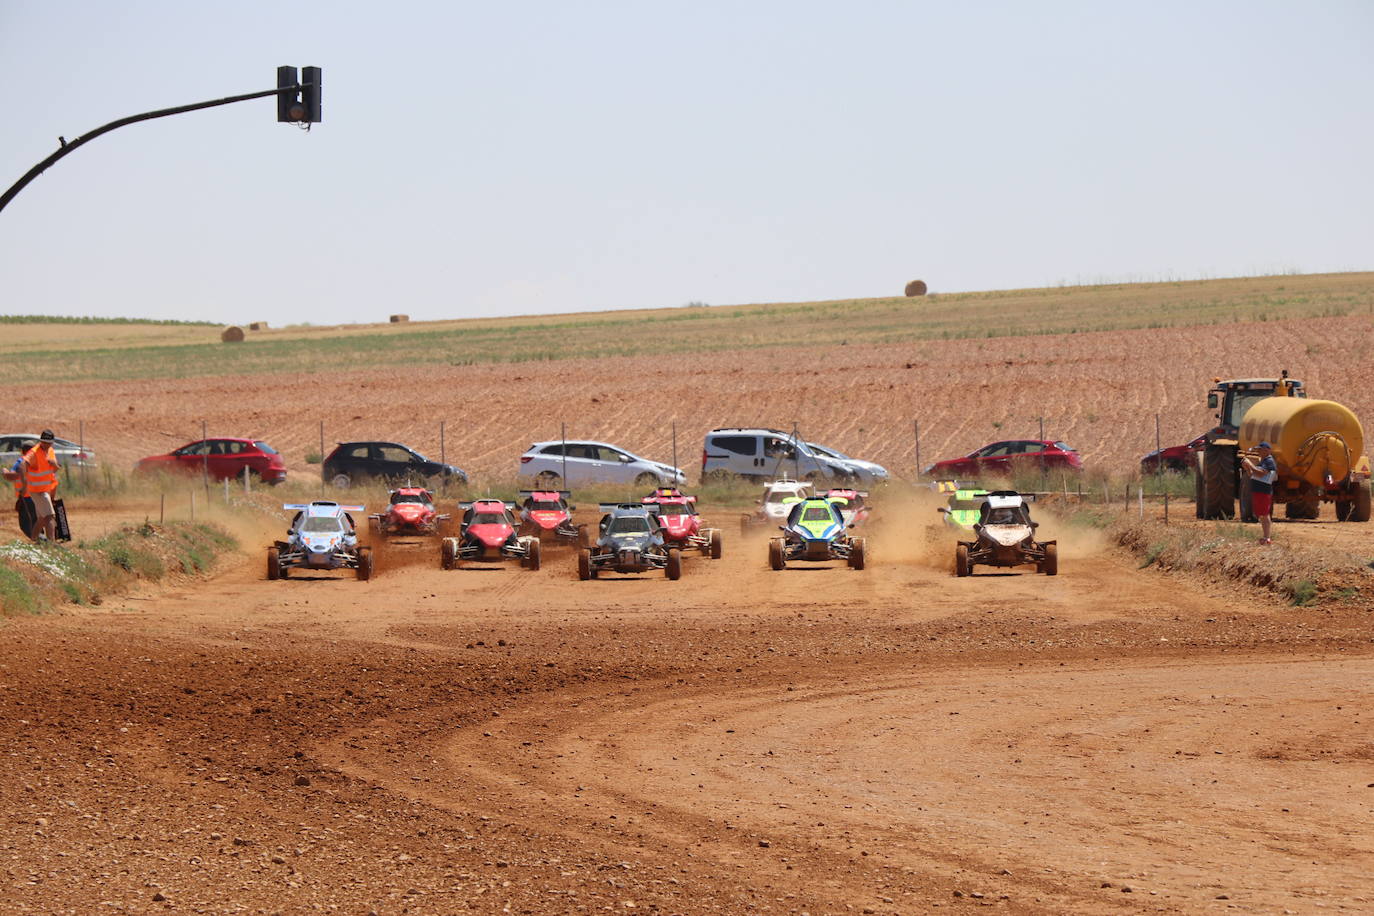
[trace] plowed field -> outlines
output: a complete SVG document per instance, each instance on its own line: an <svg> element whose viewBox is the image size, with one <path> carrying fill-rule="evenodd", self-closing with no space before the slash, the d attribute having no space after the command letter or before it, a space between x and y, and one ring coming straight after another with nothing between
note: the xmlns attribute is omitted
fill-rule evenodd
<svg viewBox="0 0 1374 916"><path fill-rule="evenodd" d="M1156 413L1161 419L1164 445L1187 441L1212 424L1204 398L1212 377L1274 376L1283 367L1306 381L1311 394L1339 399L1367 421L1374 416L1374 378L1367 370L1374 334L1368 316L1233 325L849 347L832 338L817 339L815 347L524 363L273 375L14 386L0 413L2 427L49 425L73 439L79 420L104 461L121 468L199 437L203 418L212 435L259 436L278 447L296 476L318 475L303 459L318 448L322 420L327 443L372 438L406 442L437 459L440 421L446 421L446 457L478 480L505 482L516 473L518 455L534 441L557 438L564 422L570 437L612 441L655 460L670 460L672 423L677 425L680 465L697 469L703 434L714 427L757 424L799 430L804 437L883 464L898 475L915 471L914 421L921 423L921 464L964 454L992 440L1040 435L1063 439L1081 451L1087 467L1128 473L1142 454L1154 448ZM32 403L51 405L51 419L36 419L20 406Z"/></svg>

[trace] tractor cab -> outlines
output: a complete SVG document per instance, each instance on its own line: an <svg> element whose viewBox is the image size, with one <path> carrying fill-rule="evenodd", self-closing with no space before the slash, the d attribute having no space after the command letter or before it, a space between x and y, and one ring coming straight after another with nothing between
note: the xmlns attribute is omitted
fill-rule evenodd
<svg viewBox="0 0 1374 916"><path fill-rule="evenodd" d="M1289 378L1285 369L1279 379L1244 379L1228 380L1214 379L1212 388L1208 394L1208 408L1217 411L1218 425L1206 435L1209 441L1237 438L1244 414L1258 401L1269 397L1282 396L1306 398L1307 394L1302 381Z"/></svg>

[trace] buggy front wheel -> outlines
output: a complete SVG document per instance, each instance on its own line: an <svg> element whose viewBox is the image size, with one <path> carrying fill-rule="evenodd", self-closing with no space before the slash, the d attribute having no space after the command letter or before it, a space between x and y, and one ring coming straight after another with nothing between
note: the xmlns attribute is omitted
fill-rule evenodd
<svg viewBox="0 0 1374 916"><path fill-rule="evenodd" d="M677 580L681 578L682 570L682 562L680 549L675 548L670 548L667 552L667 558L665 566L665 571L666 577L670 580Z"/></svg>
<svg viewBox="0 0 1374 916"><path fill-rule="evenodd" d="M532 538L528 543L528 551L526 561L527 568L533 571L539 570L541 563L541 544L538 538Z"/></svg>
<svg viewBox="0 0 1374 916"><path fill-rule="evenodd" d="M445 570L450 570L455 568L457 555L457 542L455 538L444 538L441 543L441 568Z"/></svg>
<svg viewBox="0 0 1374 916"><path fill-rule="evenodd" d="M720 529L709 529L708 542L708 556L712 559L720 559L722 555L722 534Z"/></svg>
<svg viewBox="0 0 1374 916"><path fill-rule="evenodd" d="M279 551L276 547L267 549L267 579L272 580L277 580L282 578L282 571L280 563Z"/></svg>
<svg viewBox="0 0 1374 916"><path fill-rule="evenodd" d="M960 544L956 546L956 556L955 571L957 577L966 577L971 575L972 568L969 559L969 552L966 545Z"/></svg>
<svg viewBox="0 0 1374 916"><path fill-rule="evenodd" d="M593 574L591 563L591 552L589 548L583 547L578 551L577 564L578 576L580 580L586 581L592 578Z"/></svg>
<svg viewBox="0 0 1374 916"><path fill-rule="evenodd" d="M785 560L783 548L783 542L781 538L774 538L769 540L769 564L771 569L776 570L780 570L784 568L785 564Z"/></svg>
<svg viewBox="0 0 1374 916"><path fill-rule="evenodd" d="M1045 546L1045 554L1044 559L1041 564L1041 570L1048 576L1053 576L1057 575L1057 544L1049 544Z"/></svg>
<svg viewBox="0 0 1374 916"><path fill-rule="evenodd" d="M365 548L359 550L356 572L356 578L361 581L367 581L372 577L374 561L372 551Z"/></svg>
<svg viewBox="0 0 1374 916"><path fill-rule="evenodd" d="M851 550L848 559L849 566L856 570L862 570L865 568L866 554L866 539L862 538L857 538L852 541Z"/></svg>

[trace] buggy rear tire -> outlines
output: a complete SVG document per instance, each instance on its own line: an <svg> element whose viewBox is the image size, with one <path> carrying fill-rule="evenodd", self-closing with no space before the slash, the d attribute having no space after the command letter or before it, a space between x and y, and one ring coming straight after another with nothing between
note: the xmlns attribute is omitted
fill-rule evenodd
<svg viewBox="0 0 1374 916"><path fill-rule="evenodd" d="M441 542L441 568L445 570L451 570L455 568L457 564L457 543L455 538L444 538Z"/></svg>
<svg viewBox="0 0 1374 916"><path fill-rule="evenodd" d="M856 570L864 570L866 561L866 538L857 538L852 541L851 551L848 560L849 566Z"/></svg>
<svg viewBox="0 0 1374 916"><path fill-rule="evenodd" d="M580 580L585 581L593 578L593 571L591 565L591 555L590 548L583 547L578 550L577 565L578 576Z"/></svg>
<svg viewBox="0 0 1374 916"><path fill-rule="evenodd" d="M967 546L963 544L956 545L955 566L955 572L957 577L967 577L971 575L972 569L969 559L969 552Z"/></svg>
<svg viewBox="0 0 1374 916"><path fill-rule="evenodd" d="M1048 576L1056 576L1058 571L1057 556L1057 544L1049 544L1045 546L1045 557L1041 564L1041 571Z"/></svg>
<svg viewBox="0 0 1374 916"><path fill-rule="evenodd" d="M682 572L682 561L680 548L669 548L667 552L667 558L665 566L665 575L670 580L677 580L681 578Z"/></svg>
<svg viewBox="0 0 1374 916"><path fill-rule="evenodd" d="M539 570L541 565L541 543L537 537L531 539L528 543L527 568L533 571Z"/></svg>
<svg viewBox="0 0 1374 916"><path fill-rule="evenodd" d="M356 578L361 581L367 581L372 577L374 566L374 559L371 549L367 548L360 548L358 558L358 564L356 570Z"/></svg>
<svg viewBox="0 0 1374 916"><path fill-rule="evenodd" d="M785 566L785 559L783 549L783 540L780 538L772 538L769 542L769 564L771 569L776 570L782 570Z"/></svg>
<svg viewBox="0 0 1374 916"><path fill-rule="evenodd" d="M274 547L267 550L267 580L277 580L282 578L282 570L280 562L279 550Z"/></svg>
<svg viewBox="0 0 1374 916"><path fill-rule="evenodd" d="M708 542L709 540L709 550L708 555L710 559L716 560L722 557L723 547L721 529L709 529Z"/></svg>

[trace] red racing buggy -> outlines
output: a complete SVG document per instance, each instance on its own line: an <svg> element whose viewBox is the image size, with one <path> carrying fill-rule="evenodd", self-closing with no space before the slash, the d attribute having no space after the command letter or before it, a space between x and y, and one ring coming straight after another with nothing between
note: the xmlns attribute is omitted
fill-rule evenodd
<svg viewBox="0 0 1374 916"><path fill-rule="evenodd" d="M702 527L702 520L696 509L697 496L686 495L675 488L665 487L656 490L641 500L657 518L662 530L665 546L684 550L695 549L711 559L719 559L722 554L722 539L720 529Z"/></svg>
<svg viewBox="0 0 1374 916"><path fill-rule="evenodd" d="M847 488L832 488L821 494L821 498L835 501L847 526L852 527L861 526L870 521L872 517L872 508L867 504L868 492Z"/></svg>
<svg viewBox="0 0 1374 916"><path fill-rule="evenodd" d="M521 537L516 533L517 522L513 514L516 504L494 499L482 499L467 503L459 503L463 511L460 534L456 537L445 537L441 542L441 567L446 570L458 568L463 561L491 562L518 558L522 566L535 571L540 568L540 542L536 536Z"/></svg>
<svg viewBox="0 0 1374 916"><path fill-rule="evenodd" d="M368 519L370 531L385 537L394 536L425 536L439 533L440 525L450 519L450 515L438 513L434 504L432 494L424 487L403 487L391 491L387 510L383 513L370 515Z"/></svg>
<svg viewBox="0 0 1374 916"><path fill-rule="evenodd" d="M520 493L522 500L520 507L520 535L534 536L542 541L547 538L559 538L576 542L580 545L585 543L585 528L574 524L572 513L576 507L569 503L570 492L566 490L531 491L523 489Z"/></svg>

